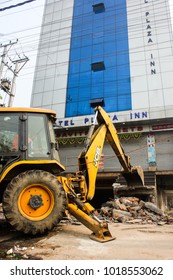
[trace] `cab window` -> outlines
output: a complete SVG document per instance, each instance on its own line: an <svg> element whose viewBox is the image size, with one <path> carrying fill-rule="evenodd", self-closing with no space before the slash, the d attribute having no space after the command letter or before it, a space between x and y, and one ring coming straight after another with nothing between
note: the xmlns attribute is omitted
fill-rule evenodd
<svg viewBox="0 0 173 280"><path fill-rule="evenodd" d="M18 115L2 114L0 116L0 153L15 152L17 152L19 149L18 133L19 127L19 117Z"/></svg>
<svg viewBox="0 0 173 280"><path fill-rule="evenodd" d="M34 157L40 158L41 157L45 158L49 157L50 151L49 152L48 138L48 134L45 125L45 116L41 115L29 115L28 118L28 156L33 158Z"/></svg>

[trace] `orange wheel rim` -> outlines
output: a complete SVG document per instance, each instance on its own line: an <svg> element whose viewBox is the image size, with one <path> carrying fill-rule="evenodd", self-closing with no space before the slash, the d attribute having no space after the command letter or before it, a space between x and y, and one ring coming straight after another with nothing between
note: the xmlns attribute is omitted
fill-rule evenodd
<svg viewBox="0 0 173 280"><path fill-rule="evenodd" d="M18 200L18 208L21 214L26 218L30 220L37 221L42 220L49 216L52 211L54 207L54 197L51 191L46 186L39 184L34 184L25 188L20 194Z"/></svg>

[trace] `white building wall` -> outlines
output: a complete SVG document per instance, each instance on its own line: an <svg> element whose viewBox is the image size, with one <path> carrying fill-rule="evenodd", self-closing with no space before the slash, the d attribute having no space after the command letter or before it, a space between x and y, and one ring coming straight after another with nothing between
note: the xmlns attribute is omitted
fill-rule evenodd
<svg viewBox="0 0 173 280"><path fill-rule="evenodd" d="M129 0L127 3L127 12L128 18L129 38L130 64L131 75L132 97L132 110L149 108L150 118L161 117L166 117L167 106L173 108L173 94L172 96L173 82L172 76L173 70L173 52L172 33L170 13L169 4L169 0L147 0L133 1Z"/></svg>
<svg viewBox="0 0 173 280"><path fill-rule="evenodd" d="M37 60L36 65L32 96L31 102L31 106L36 107L42 107L52 109L57 111L59 117L64 117L65 108L66 92L67 83L68 67L72 23L73 5L74 0L48 0L46 2L43 19Z"/></svg>
<svg viewBox="0 0 173 280"><path fill-rule="evenodd" d="M173 40L170 15L169 0L127 0L127 13L129 37L129 47L132 97L132 110L123 112L111 113L116 122L120 122L137 121L142 120L168 118L173 116L173 96L172 92L173 88ZM65 114L66 94L67 81L70 46L74 0L47 0L46 2L37 60L34 79L31 106L54 109L57 113L59 121L63 126L78 126L89 125L92 121L92 116L78 117L70 119L64 118ZM85 122L86 118L88 118L89 122Z"/></svg>

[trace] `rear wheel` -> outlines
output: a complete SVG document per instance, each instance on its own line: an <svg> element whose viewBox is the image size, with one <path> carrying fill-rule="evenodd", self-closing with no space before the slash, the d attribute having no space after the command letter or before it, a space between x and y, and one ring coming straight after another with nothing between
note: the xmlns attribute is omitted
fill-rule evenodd
<svg viewBox="0 0 173 280"><path fill-rule="evenodd" d="M3 196L3 208L4 214L7 220L16 230L21 231L25 233L29 233L34 234L43 233L48 230L52 229L62 218L65 211L66 203L66 199L65 192L62 185L58 181L56 177L50 173L44 171L38 170L32 170L20 174L13 179L9 184L6 189Z"/></svg>

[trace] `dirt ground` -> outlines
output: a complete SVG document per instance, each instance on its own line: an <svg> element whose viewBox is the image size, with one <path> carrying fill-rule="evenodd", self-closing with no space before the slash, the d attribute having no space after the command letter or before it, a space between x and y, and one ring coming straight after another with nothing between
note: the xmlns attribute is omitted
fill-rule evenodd
<svg viewBox="0 0 173 280"><path fill-rule="evenodd" d="M15 231L8 225L4 219L0 219L0 259L32 259L55 260L150 260L173 260L173 224L160 226L156 225L145 225L133 224L133 225L118 223L110 223L109 228L111 233L116 239L112 241L104 243L100 243L92 240L89 237L91 231L82 225L76 225L65 222L66 223L61 223L49 233L45 235L37 237L28 237Z"/></svg>

